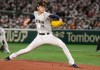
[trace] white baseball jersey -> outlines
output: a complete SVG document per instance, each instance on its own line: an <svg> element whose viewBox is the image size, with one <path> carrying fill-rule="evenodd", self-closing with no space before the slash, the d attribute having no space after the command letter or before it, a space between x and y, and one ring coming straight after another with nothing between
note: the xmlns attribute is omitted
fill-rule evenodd
<svg viewBox="0 0 100 70"><path fill-rule="evenodd" d="M45 12L40 15L39 16L37 11L34 12L35 20L35 21L37 28L38 33L51 33L51 29L50 18L49 17L50 13Z"/></svg>
<svg viewBox="0 0 100 70"><path fill-rule="evenodd" d="M61 48L62 48L62 49L69 61L69 64L72 65L74 64L74 60L71 55L66 45L58 38L54 36L53 35L51 30L50 19L49 17L50 13L45 12L40 15L39 16L37 11L34 12L34 13L36 25L37 27L37 31L38 33L36 37L31 43L31 45L30 43L28 47L17 52L12 54L9 56L11 60L12 59L15 58L20 55L23 54L24 54L31 51L31 50L36 48L40 46L41 45L46 44L50 44L55 45ZM40 35L39 33L44 33L44 35ZM50 34L47 34L48 33Z"/></svg>

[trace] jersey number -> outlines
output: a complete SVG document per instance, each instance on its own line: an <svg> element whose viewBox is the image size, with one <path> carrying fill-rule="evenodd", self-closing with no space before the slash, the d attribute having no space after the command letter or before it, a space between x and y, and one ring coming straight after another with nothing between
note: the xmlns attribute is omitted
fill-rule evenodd
<svg viewBox="0 0 100 70"><path fill-rule="evenodd" d="M41 25L41 27L44 27L44 25Z"/></svg>

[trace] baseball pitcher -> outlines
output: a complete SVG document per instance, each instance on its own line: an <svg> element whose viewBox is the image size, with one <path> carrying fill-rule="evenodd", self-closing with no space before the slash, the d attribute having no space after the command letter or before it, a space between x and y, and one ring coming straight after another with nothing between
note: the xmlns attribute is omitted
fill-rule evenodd
<svg viewBox="0 0 100 70"><path fill-rule="evenodd" d="M10 53L6 39L5 34L5 33L4 29L0 27L0 41L2 46L1 46L0 50L1 52L5 52Z"/></svg>
<svg viewBox="0 0 100 70"><path fill-rule="evenodd" d="M51 14L45 11L46 5L46 3L44 2L39 2L37 7L37 11L34 12L33 15L32 15L27 19L26 19L24 23L24 27L26 27L28 24L28 22L33 20L34 18L35 20L35 21L37 28L37 35L35 39L30 43L28 47L17 52L13 53L9 56L4 59L7 60L7 61L15 58L20 55L27 53L40 46L41 45L46 44L50 44L55 45L61 48L68 59L69 61L69 63L72 67L77 68L79 67L77 66L79 65L75 64L74 60L67 47L59 38L55 37L52 33L51 24L50 19L52 18L53 19L57 18L56 19L62 22L62 20L59 16Z"/></svg>

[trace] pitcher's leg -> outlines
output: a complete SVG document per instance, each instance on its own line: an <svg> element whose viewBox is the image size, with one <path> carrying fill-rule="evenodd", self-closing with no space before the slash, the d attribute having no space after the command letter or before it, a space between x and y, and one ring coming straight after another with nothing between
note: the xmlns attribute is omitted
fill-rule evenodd
<svg viewBox="0 0 100 70"><path fill-rule="evenodd" d="M67 47L63 42L59 42L58 46L60 46L63 50L65 54L69 61L69 64L72 65L74 64L74 60L72 56Z"/></svg>
<svg viewBox="0 0 100 70"><path fill-rule="evenodd" d="M43 44L42 40L39 38L35 38L37 39L33 39L35 40L26 48L14 53L9 56L10 58L11 59L17 58L16 57L29 52L33 49L34 49L39 46Z"/></svg>
<svg viewBox="0 0 100 70"><path fill-rule="evenodd" d="M69 61L69 64L72 65L74 64L74 60L66 45L58 38L54 36L53 36L49 39L48 40L48 44L50 44L58 46L61 48L62 48L62 49Z"/></svg>

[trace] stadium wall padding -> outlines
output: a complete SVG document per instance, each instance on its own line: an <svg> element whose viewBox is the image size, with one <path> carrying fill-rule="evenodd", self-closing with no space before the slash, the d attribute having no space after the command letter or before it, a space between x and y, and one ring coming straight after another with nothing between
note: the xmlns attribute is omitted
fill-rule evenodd
<svg viewBox="0 0 100 70"><path fill-rule="evenodd" d="M57 37L61 39L64 43L69 44L97 44L98 39L100 39L100 30L53 30L53 34ZM26 43L31 43L33 41L37 34L36 30L31 30L33 29L29 30L25 29L20 29L16 30L18 29L14 29L8 30L10 29L5 29L6 33L7 41L10 42Z"/></svg>

